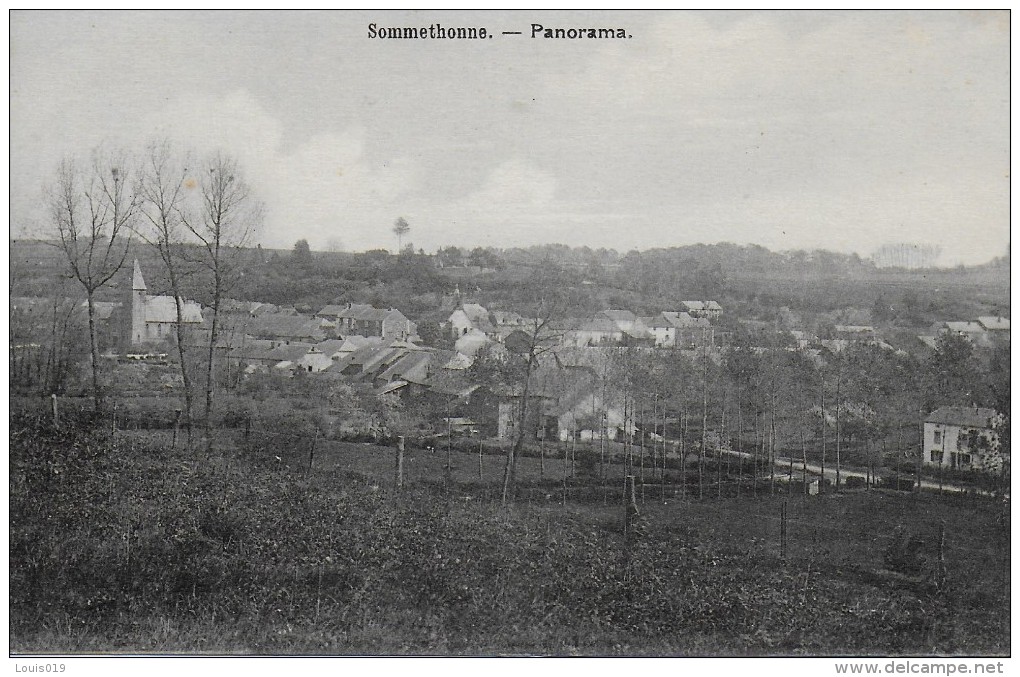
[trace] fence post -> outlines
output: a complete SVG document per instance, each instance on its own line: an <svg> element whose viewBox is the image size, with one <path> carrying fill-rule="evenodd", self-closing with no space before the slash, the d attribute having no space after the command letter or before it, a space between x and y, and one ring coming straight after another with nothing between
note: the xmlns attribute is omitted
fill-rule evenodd
<svg viewBox="0 0 1020 677"><path fill-rule="evenodd" d="M56 392L50 395L51 397L53 424L55 428L59 426L59 422L58 405Z"/></svg>
<svg viewBox="0 0 1020 677"><path fill-rule="evenodd" d="M545 443L546 435L545 426L544 424L539 428L540 450L540 480L544 479L545 469Z"/></svg>
<svg viewBox="0 0 1020 677"><path fill-rule="evenodd" d="M787 521L788 501L784 498L781 509L781 530L780 534L781 542L781 558L785 561L787 557Z"/></svg>
<svg viewBox="0 0 1020 677"><path fill-rule="evenodd" d="M625 515L624 528L624 539L625 557L629 558L631 548L633 544L633 537L634 523L639 513L636 500L635 475L627 475L625 479L624 494L624 507Z"/></svg>
<svg viewBox="0 0 1020 677"><path fill-rule="evenodd" d="M310 472L313 466L314 457L314 453L317 439L318 430L316 429L313 435L313 438L310 450L308 466L308 471Z"/></svg>
<svg viewBox="0 0 1020 677"><path fill-rule="evenodd" d="M401 435L397 439L395 458L395 489L398 494L402 490L403 482L403 459L405 447L405 436Z"/></svg>
<svg viewBox="0 0 1020 677"><path fill-rule="evenodd" d="M483 439L480 432L479 435L478 463L478 472L479 480L483 480Z"/></svg>
<svg viewBox="0 0 1020 677"><path fill-rule="evenodd" d="M935 585L940 589L945 586L947 578L947 569L945 559L945 522L943 519L939 525L938 550L938 556L937 569L935 573Z"/></svg>
<svg viewBox="0 0 1020 677"><path fill-rule="evenodd" d="M561 505L565 506L567 495L567 481L569 457L569 446L564 441L563 452L562 479L562 496Z"/></svg>
<svg viewBox="0 0 1020 677"><path fill-rule="evenodd" d="M174 410L175 412L175 417L173 433L172 442L172 449L176 449L176 444L179 432L179 426L181 413L181 409L178 408Z"/></svg>

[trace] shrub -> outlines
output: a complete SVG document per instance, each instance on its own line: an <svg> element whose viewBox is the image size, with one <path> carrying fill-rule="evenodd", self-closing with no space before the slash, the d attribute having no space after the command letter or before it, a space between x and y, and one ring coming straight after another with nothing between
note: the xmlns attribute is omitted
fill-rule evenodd
<svg viewBox="0 0 1020 677"><path fill-rule="evenodd" d="M923 554L925 542L915 534L909 533L901 526L897 526L892 535L889 544L884 553L884 562L889 569L911 575L915 575L921 573L927 563Z"/></svg>

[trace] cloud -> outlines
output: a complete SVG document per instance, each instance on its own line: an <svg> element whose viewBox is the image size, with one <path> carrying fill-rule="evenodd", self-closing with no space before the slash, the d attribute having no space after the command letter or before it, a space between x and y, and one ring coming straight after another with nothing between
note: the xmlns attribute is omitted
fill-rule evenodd
<svg viewBox="0 0 1020 677"><path fill-rule="evenodd" d="M557 182L554 175L531 161L519 157L506 160L490 168L481 184L473 190L444 204L421 205L417 218L426 227L421 229L430 245L454 244L470 246L508 246L521 243L532 243L550 234L539 221L540 217L548 215L557 208L555 199Z"/></svg>
<svg viewBox="0 0 1020 677"><path fill-rule="evenodd" d="M520 209L533 209L547 207L553 200L556 188L556 181L551 173L540 168L528 160L516 158L504 162L491 170L484 185L477 191L469 195L460 203L459 207L470 210L500 211Z"/></svg>
<svg viewBox="0 0 1020 677"><path fill-rule="evenodd" d="M138 130L139 144L146 130L156 130L155 134L173 139L179 145L201 155L221 150L236 156L256 197L266 204L265 223L258 239L268 247L289 247L299 238L307 238L314 247L325 247L329 241L338 239L354 249L380 246L379 231L386 232L395 217L393 206L417 184L415 164L400 158L373 165L367 160L364 129L353 126L341 131L316 134L291 148L284 146L284 124L246 90L235 90L220 96L183 96L147 118Z"/></svg>
<svg viewBox="0 0 1020 677"><path fill-rule="evenodd" d="M399 214L401 202L415 190L419 179L415 163L400 158L377 165L370 164L365 158L363 134L356 129L341 133L331 133L315 136L292 152L282 157L273 170L279 182L268 190L273 197L272 218L277 225L277 239L287 237L297 226L313 242L324 244L334 237L354 248L378 247L383 241L388 243L390 227Z"/></svg>

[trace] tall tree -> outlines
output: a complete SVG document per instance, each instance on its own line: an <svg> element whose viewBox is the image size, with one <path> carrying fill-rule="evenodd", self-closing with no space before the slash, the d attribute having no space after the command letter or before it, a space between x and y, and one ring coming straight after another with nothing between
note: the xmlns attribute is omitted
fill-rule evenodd
<svg viewBox="0 0 1020 677"><path fill-rule="evenodd" d="M396 221L393 227L392 232L397 236L398 242L397 252L402 252L402 239L410 230L410 226L406 220L401 216Z"/></svg>
<svg viewBox="0 0 1020 677"><path fill-rule="evenodd" d="M505 390L516 407L512 406L510 414L514 422L512 436L513 442L507 452L502 488L501 500L504 506L511 501L516 482L517 467L524 444L532 430L531 421L543 413L533 408L542 406L532 401L534 391L536 374L541 364L542 356L554 348L559 341L550 323L559 306L556 301L542 300L529 326L518 335L521 340L510 342L506 348L485 348L479 354L471 368L473 381L495 384Z"/></svg>
<svg viewBox="0 0 1020 677"><path fill-rule="evenodd" d="M541 356L553 348L556 342L551 332L550 323L554 311L552 304L542 304L541 310L532 321L532 325L526 333L528 337L519 351L518 358L523 361L523 383L521 384L520 421L514 442L508 452L502 490L502 501L504 505L509 501L515 487L518 462L527 434L529 417L534 415L531 411L531 390L533 386L533 377L538 367ZM539 410L538 415L543 415Z"/></svg>
<svg viewBox="0 0 1020 677"><path fill-rule="evenodd" d="M212 417L214 392L215 354L218 339L220 306L225 295L237 281L240 270L239 250L246 245L262 220L262 205L254 199L235 159L217 152L199 165L199 175L197 179L198 204L191 209L182 212L182 221L185 227L198 241L202 262L211 277L210 307L212 314L208 339L208 360L206 370L204 424L207 444L211 445Z"/></svg>
<svg viewBox="0 0 1020 677"><path fill-rule="evenodd" d="M48 194L49 206L61 249L67 260L71 275L84 289L87 303L93 401L96 413L101 412L103 400L99 374L99 354L96 321L95 298L97 291L109 282L123 267L127 257L131 238L131 228L137 215L137 200L131 189L131 170L126 155L98 149L93 152L89 163L84 166L74 158L66 158L58 167L56 180Z"/></svg>
<svg viewBox="0 0 1020 677"><path fill-rule="evenodd" d="M929 359L926 372L926 407L931 410L944 405L955 405L970 406L982 400L984 395L979 376L980 368L975 357L974 347L968 338L954 333L947 332L940 335L936 341L936 346Z"/></svg>
<svg viewBox="0 0 1020 677"><path fill-rule="evenodd" d="M295 243L293 250L293 258L294 262L300 265L304 265L311 262L312 256L310 246L307 240L302 238Z"/></svg>
<svg viewBox="0 0 1020 677"><path fill-rule="evenodd" d="M186 330L182 284L189 271L189 264L186 254L186 233L182 213L186 200L188 180L187 160L175 156L173 147L168 140L149 143L136 188L143 220L138 230L139 236L156 250L166 270L171 293L175 301L176 321L176 344L185 400L184 419L189 446L192 438L194 407L191 374L188 368Z"/></svg>

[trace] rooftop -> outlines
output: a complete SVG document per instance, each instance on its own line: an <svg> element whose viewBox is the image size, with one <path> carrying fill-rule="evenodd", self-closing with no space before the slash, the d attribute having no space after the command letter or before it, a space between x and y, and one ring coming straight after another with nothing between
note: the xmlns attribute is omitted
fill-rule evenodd
<svg viewBox="0 0 1020 677"><path fill-rule="evenodd" d="M978 323L987 330L993 331L997 330L1002 331L1010 331L1010 322L1009 318L988 316L982 316L977 318Z"/></svg>
<svg viewBox="0 0 1020 677"><path fill-rule="evenodd" d="M925 419L925 423L935 423L976 428L991 428L996 414L995 410L989 408L946 406L935 410Z"/></svg>

